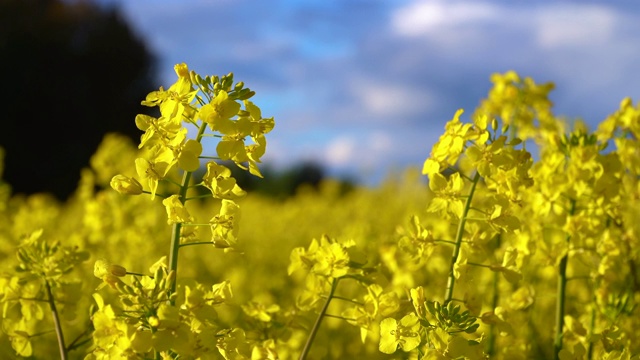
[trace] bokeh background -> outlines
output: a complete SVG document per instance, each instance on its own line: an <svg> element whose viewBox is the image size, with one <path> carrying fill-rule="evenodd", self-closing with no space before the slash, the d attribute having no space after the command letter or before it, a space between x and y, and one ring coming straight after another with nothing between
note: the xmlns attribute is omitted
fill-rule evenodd
<svg viewBox="0 0 640 360"><path fill-rule="evenodd" d="M593 126L615 110L624 96L640 101L640 3L634 0L587 1L427 0L286 0L264 1L232 0L98 0L94 1L54 0L0 0L0 73L4 84L0 89L0 144L5 150L4 178L16 193L51 192L63 199L75 189L80 172L107 131L118 131L138 140L140 133L134 125L134 115L151 111L139 104L148 92L175 82L174 64L184 62L202 75L222 75L230 72L258 93L253 99L266 117L275 116L276 128L270 133L263 166L269 174L292 183L330 176L373 187L391 173L409 167L419 167L457 108L464 108L468 116L489 89L491 73L513 70L538 82L554 81L556 88L552 93L556 115L582 119Z"/></svg>

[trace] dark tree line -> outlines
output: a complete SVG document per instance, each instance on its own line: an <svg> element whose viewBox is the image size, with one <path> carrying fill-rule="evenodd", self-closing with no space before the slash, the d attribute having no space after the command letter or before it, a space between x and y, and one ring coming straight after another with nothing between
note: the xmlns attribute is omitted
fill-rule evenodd
<svg viewBox="0 0 640 360"><path fill-rule="evenodd" d="M0 0L0 121L0 146L5 150L4 169L0 180L9 184L14 194L51 193L61 200L68 198L77 187L81 169L86 166L106 133L117 132L128 136L137 144L142 133L134 124L136 114L144 113L156 116L157 109L143 106L139 103L149 92L158 88L158 81L155 77L155 59L142 40L123 19L117 8L102 8L88 1L76 0ZM257 179L242 170L234 174L244 189L283 198L293 195L302 183L316 187L325 176L323 169L317 164L303 163L281 172L266 170L264 179Z"/></svg>
<svg viewBox="0 0 640 360"><path fill-rule="evenodd" d="M260 168L264 178L258 178L250 174L246 171L239 170L233 165L227 166L230 168L240 187L244 190L259 193L281 199L285 199L296 194L300 187L304 185L317 190L323 180L327 178L325 170L320 164L313 162L303 162L279 171L273 171L268 167ZM341 186L342 195L348 192L355 186L354 182L348 179L339 179Z"/></svg>
<svg viewBox="0 0 640 360"><path fill-rule="evenodd" d="M150 112L139 104L148 92L158 87L154 74L154 57L115 8L105 9L85 1L35 0L0 0L0 103L2 126L0 130L0 145L5 151L4 181L10 184L14 193L51 192L61 200L68 197L78 185L81 168L88 165L89 159L107 132L119 132L139 141L140 132L134 125L135 114Z"/></svg>

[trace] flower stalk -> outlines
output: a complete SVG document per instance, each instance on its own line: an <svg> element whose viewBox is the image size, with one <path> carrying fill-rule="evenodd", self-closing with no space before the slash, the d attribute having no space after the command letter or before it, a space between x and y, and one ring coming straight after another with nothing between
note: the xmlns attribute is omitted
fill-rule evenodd
<svg viewBox="0 0 640 360"><path fill-rule="evenodd" d="M332 299L338 284L340 278L334 278L332 282L330 291L324 304L320 312L317 317L312 329L299 358L299 360L304 360L306 359L316 335L318 331L323 318L324 318L330 303Z"/></svg>
<svg viewBox="0 0 640 360"><path fill-rule="evenodd" d="M176 222L172 228L172 234L170 243L169 264L169 271L174 271L177 276L179 250L181 246L180 242L180 238L182 223ZM180 185L179 198L183 206L186 200L190 182L193 173L189 171L185 171ZM208 125L204 122L199 126L196 138L196 142L200 143L207 126ZM177 281L173 281L170 288L169 295L175 293L177 284ZM171 297L171 305L175 305L175 298Z"/></svg>
<svg viewBox="0 0 640 360"><path fill-rule="evenodd" d="M557 287L556 315L555 322L555 329L556 331L554 341L554 359L559 360L559 354L562 349L562 347L565 306L567 277L566 270L567 272L568 257L568 253L563 255L560 261L558 270ZM571 199L571 207L569 212L569 216L573 215L575 211L576 201ZM568 244L571 238L571 234L567 234L566 241Z"/></svg>
<svg viewBox="0 0 640 360"><path fill-rule="evenodd" d="M468 213L470 209L473 196L478 182L480 178L480 174L476 172L472 180L472 183L469 195L466 200L465 203L458 227L453 251L449 269L449 274L446 291L444 299L445 304L452 300L455 282L454 267L457 262L459 255L466 222Z"/></svg>
<svg viewBox="0 0 640 360"><path fill-rule="evenodd" d="M55 329L56 334L58 342L59 351L61 360L67 360L67 352L63 333L60 321L59 316L55 302L49 282L45 279L45 286L47 294L47 301L51 310Z"/></svg>
<svg viewBox="0 0 640 360"><path fill-rule="evenodd" d="M492 298L491 309L494 309L498 306L500 297L499 290L500 272L493 272L493 293ZM497 330L495 324L491 324L490 326L487 349L487 354L492 357L495 353L495 349L497 334ZM499 233L496 238L497 242L496 245L496 249L499 249L501 244L501 236Z"/></svg>

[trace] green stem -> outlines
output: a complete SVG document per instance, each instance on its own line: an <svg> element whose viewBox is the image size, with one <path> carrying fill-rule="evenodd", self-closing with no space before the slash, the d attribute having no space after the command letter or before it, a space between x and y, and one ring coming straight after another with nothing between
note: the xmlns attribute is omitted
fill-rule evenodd
<svg viewBox="0 0 640 360"><path fill-rule="evenodd" d="M562 348L562 337L564 324L565 302L566 294L567 274L566 274L568 259L568 254L565 254L560 261L558 272L557 294L556 309L555 330L556 330L554 342L554 359L559 360L559 353ZM576 202L575 200L571 200L571 207L569 212L569 216L574 215ZM566 242L570 242L571 235L567 233Z"/></svg>
<svg viewBox="0 0 640 360"><path fill-rule="evenodd" d="M564 255L561 260L559 266L557 289L556 316L556 322L555 326L556 330L554 345L554 359L559 360L559 353L562 348L562 337L564 321L564 308L566 285L567 280L566 277L566 269L568 260L568 256Z"/></svg>
<svg viewBox="0 0 640 360"><path fill-rule="evenodd" d="M357 321L357 319L355 318L348 318L338 315L328 314L323 315L326 317L334 318L346 321Z"/></svg>
<svg viewBox="0 0 640 360"><path fill-rule="evenodd" d="M180 246L180 235L182 224L180 223L174 223L172 230L172 234L170 246L169 261L169 272L174 271L176 275L176 280L171 282L171 286L169 291L169 295L175 293L177 285L177 279L178 258ZM193 172L185 171L180 185L179 198L182 204L184 204L186 200L192 173ZM207 125L203 122L199 129L196 137L196 141L200 142L204 134ZM171 305L175 305L175 301L176 300L171 300ZM175 297L171 298L175 299Z"/></svg>
<svg viewBox="0 0 640 360"><path fill-rule="evenodd" d="M80 347L92 340L92 338L88 338L84 340L80 341L83 337L87 336L93 331L89 329L87 329L81 333L66 347L68 353L69 352Z"/></svg>
<svg viewBox="0 0 640 360"><path fill-rule="evenodd" d="M178 256L180 245L180 236L181 224L176 222L173 226L172 233L169 258L169 271L176 271L177 275L178 260ZM169 295L173 294L176 291L177 281L173 281L169 291ZM172 299L171 303L174 305L174 301Z"/></svg>
<svg viewBox="0 0 640 360"><path fill-rule="evenodd" d="M493 266L485 264L472 262L467 262L467 265L472 266L480 267L484 268L493 269Z"/></svg>
<svg viewBox="0 0 640 360"><path fill-rule="evenodd" d="M48 330L28 335L29 338L35 338L33 337L43 336L49 334L56 331L55 330L55 329L51 330Z"/></svg>
<svg viewBox="0 0 640 360"><path fill-rule="evenodd" d="M457 244L453 241L447 240L439 240L437 239L432 241L435 243L444 243L452 245L453 245Z"/></svg>
<svg viewBox="0 0 640 360"><path fill-rule="evenodd" d="M326 312L331 301L338 284L339 280L338 278L334 278L332 282L330 291L328 296L314 324L310 334L299 358L299 360L305 360L310 350L312 344L320 326L322 320L325 316Z"/></svg>
<svg viewBox="0 0 640 360"><path fill-rule="evenodd" d="M446 304L452 299L455 282L454 267L458 259L462 242L466 220L467 215L471 206L471 203L476 186L480 178L479 172L476 172L474 178L473 178L470 192L466 200L461 218L458 226L454 249L452 254L452 258L450 263L449 274L444 303Z"/></svg>
<svg viewBox="0 0 640 360"><path fill-rule="evenodd" d="M201 159L218 160L220 160L220 158L216 156L204 156L202 155L198 157Z"/></svg>
<svg viewBox="0 0 640 360"><path fill-rule="evenodd" d="M595 299L594 299L591 307L590 322L588 335L591 336L594 334L596 315L596 310L594 305L595 303ZM587 359L589 360L593 359L593 350L594 341L589 340L589 343L588 348Z"/></svg>
<svg viewBox="0 0 640 360"><path fill-rule="evenodd" d="M49 282L45 279L45 286L47 293L48 302L52 313L55 330L57 336L60 355L61 360L67 360L67 352L58 312L55 303L54 299Z"/></svg>
<svg viewBox="0 0 640 360"><path fill-rule="evenodd" d="M203 199L207 199L211 197L211 194L202 194L204 195L193 196L186 199L186 200Z"/></svg>
<svg viewBox="0 0 640 360"><path fill-rule="evenodd" d="M365 305L364 304L353 299L346 298L341 296L333 296L334 299L342 300L348 302L361 306Z"/></svg>
<svg viewBox="0 0 640 360"><path fill-rule="evenodd" d="M499 290L500 272L494 272L493 277L493 291L491 309L496 309L498 305L499 301ZM487 353L491 358L495 353L495 345L497 336L496 335L497 330L495 325L491 323L490 328L488 342ZM496 249L499 249L501 245L501 234L497 234L497 240Z"/></svg>
<svg viewBox="0 0 640 360"><path fill-rule="evenodd" d="M143 273L131 272L127 271L126 273L127 275L140 276L147 276L151 278L153 278L153 276L151 275L141 274Z"/></svg>
<svg viewBox="0 0 640 360"><path fill-rule="evenodd" d="M198 245L208 245L212 246L213 244L213 242L211 241L204 241L200 242L195 242L185 243L178 245L181 247L191 246Z"/></svg>

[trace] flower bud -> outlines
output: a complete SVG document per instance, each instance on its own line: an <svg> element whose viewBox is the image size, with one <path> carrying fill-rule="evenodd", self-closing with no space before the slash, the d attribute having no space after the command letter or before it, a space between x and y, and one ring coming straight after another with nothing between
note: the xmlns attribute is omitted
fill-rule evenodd
<svg viewBox="0 0 640 360"><path fill-rule="evenodd" d="M135 179L122 175L116 175L111 179L110 185L113 189L122 194L135 195L140 195L143 191L142 185Z"/></svg>
<svg viewBox="0 0 640 360"><path fill-rule="evenodd" d="M127 270L123 266L112 264L110 266L109 264L108 271L109 273L115 276L122 277L126 275L127 274Z"/></svg>
<svg viewBox="0 0 640 360"><path fill-rule="evenodd" d="M117 277L110 274L106 274L102 279L104 283L108 284L111 288L119 291L122 293L126 292L125 291L123 287L124 283Z"/></svg>
<svg viewBox="0 0 640 360"><path fill-rule="evenodd" d="M94 267L94 276L99 277L97 278L102 278L106 275L121 277L125 276L127 273L127 269L119 265L109 263L106 259L100 259L95 262Z"/></svg>
<svg viewBox="0 0 640 360"><path fill-rule="evenodd" d="M188 66L184 63L180 63L182 64L176 64L174 67L174 69L177 75L180 77L190 78Z"/></svg>
<svg viewBox="0 0 640 360"><path fill-rule="evenodd" d="M148 318L149 325L155 328L156 328L160 325L160 321L158 317L154 316L152 316Z"/></svg>
<svg viewBox="0 0 640 360"><path fill-rule="evenodd" d="M499 126L498 120L495 118L493 118L491 122L491 127L494 132L498 129L498 124Z"/></svg>

